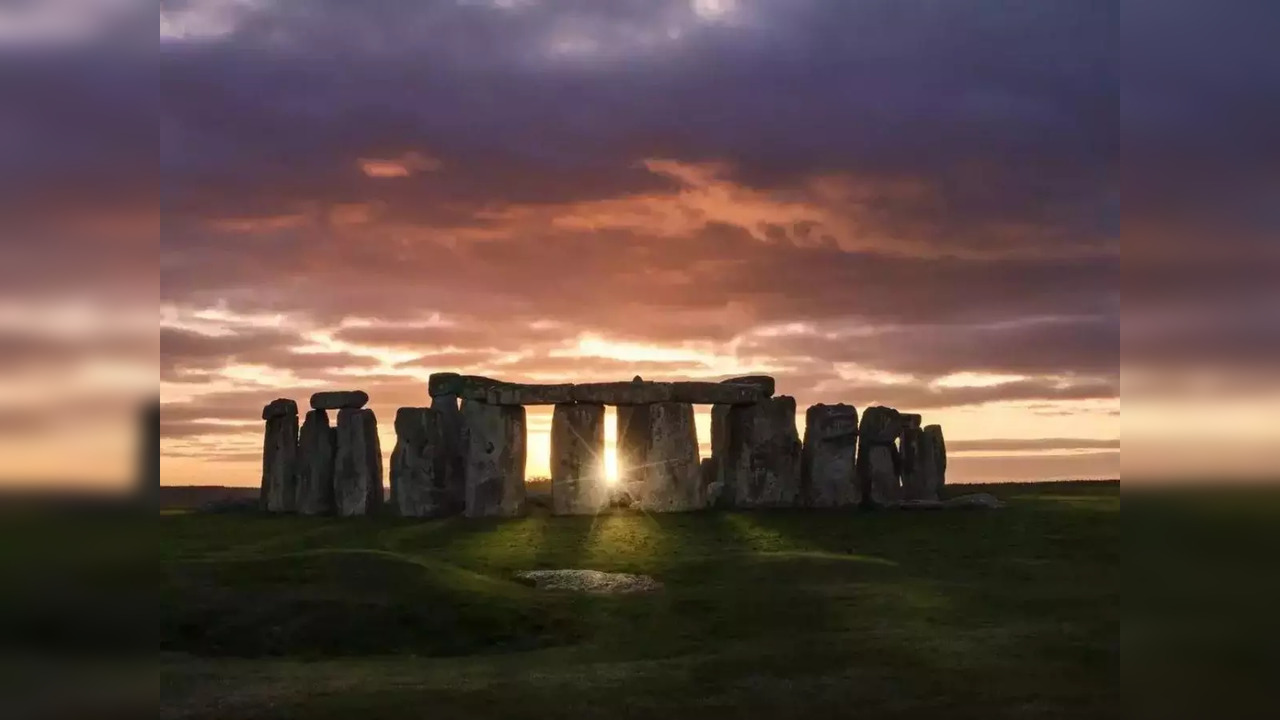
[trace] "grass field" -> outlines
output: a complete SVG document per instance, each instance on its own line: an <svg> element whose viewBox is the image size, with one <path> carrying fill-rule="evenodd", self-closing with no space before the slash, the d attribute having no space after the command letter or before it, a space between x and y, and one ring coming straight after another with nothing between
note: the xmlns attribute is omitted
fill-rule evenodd
<svg viewBox="0 0 1280 720"><path fill-rule="evenodd" d="M511 718L1118 717L1119 711L1120 555L1119 484L1079 483L995 487L1010 506L999 511L897 512L743 512L565 518L541 516L503 522L310 519L293 517L178 514L161 516L161 716L225 718ZM637 596L600 597L539 592L512 579L515 572L536 568L584 568L652 574L666 585L660 593Z"/></svg>

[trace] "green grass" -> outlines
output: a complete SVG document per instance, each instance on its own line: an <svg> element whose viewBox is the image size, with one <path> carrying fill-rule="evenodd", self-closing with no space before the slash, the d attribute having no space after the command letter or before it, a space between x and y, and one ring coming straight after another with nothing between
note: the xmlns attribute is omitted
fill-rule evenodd
<svg viewBox="0 0 1280 720"><path fill-rule="evenodd" d="M1119 484L1049 484L989 487L1010 504L1000 511L898 512L741 512L563 518L539 516L502 522L365 520L186 514L160 516L161 717L312 718L821 718L830 717L1067 718L1119 716L1121 531ZM573 567L652 574L666 585L662 592L645 596L597 597L539 592L512 579L522 569Z"/></svg>

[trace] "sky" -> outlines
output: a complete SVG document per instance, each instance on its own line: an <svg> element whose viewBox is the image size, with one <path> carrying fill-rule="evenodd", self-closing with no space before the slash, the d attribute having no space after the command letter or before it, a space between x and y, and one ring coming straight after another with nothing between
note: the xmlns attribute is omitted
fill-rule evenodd
<svg viewBox="0 0 1280 720"><path fill-rule="evenodd" d="M160 3L158 58L134 3L61 0L0 12L0 50L25 64L0 78L21 101L0 112L0 156L24 164L21 176L0 174L0 187L22 187L22 204L8 200L26 251L84 288L148 252L159 254L159 383L164 483L256 485L260 471L262 405L327 389L366 389L388 453L396 407L428 405L428 374L450 370L527 382L706 379L767 372L802 409L817 402L893 406L945 426L953 481L1120 476L1122 367L1135 417L1171 418L1144 399L1169 396L1167 368L1212 367L1221 382L1270 376L1276 352L1275 243L1275 125L1280 67L1262 29L1277 13L1265 2L1211 11L1196 2L813 0L166 0ZM550 410L530 409L530 475L546 475ZM69 291L37 282L29 269L21 274L65 306ZM699 435L708 452L708 417L700 408ZM155 291L142 274L121 286ZM1256 383L1244 399L1261 413ZM106 314L97 296L81 312Z"/></svg>

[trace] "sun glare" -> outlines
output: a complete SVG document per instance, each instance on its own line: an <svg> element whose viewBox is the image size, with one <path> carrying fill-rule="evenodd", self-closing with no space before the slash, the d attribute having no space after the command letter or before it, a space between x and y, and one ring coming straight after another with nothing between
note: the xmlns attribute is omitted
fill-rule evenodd
<svg viewBox="0 0 1280 720"><path fill-rule="evenodd" d="M617 448L617 425L616 421L617 411L614 406L607 406L605 412L605 448L604 463L605 481L608 486L615 486L619 482L620 472Z"/></svg>

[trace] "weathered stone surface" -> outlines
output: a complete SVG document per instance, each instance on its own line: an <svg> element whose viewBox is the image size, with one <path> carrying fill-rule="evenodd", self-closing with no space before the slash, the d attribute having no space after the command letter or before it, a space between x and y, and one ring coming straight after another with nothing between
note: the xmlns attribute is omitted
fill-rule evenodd
<svg viewBox="0 0 1280 720"><path fill-rule="evenodd" d="M749 404L765 399L765 394L759 386L751 384L732 384L708 382L672 382L671 401L698 404Z"/></svg>
<svg viewBox="0 0 1280 720"><path fill-rule="evenodd" d="M459 405L459 398L455 395L437 395L432 397L431 407L437 413L441 430L441 447L440 452L443 463L443 486L449 502L447 514L451 515L462 513L465 507L466 483L466 448L464 440L464 424Z"/></svg>
<svg viewBox="0 0 1280 720"><path fill-rule="evenodd" d="M639 405L671 401L672 387L670 383L659 383L643 381L633 382L591 383L573 385L571 392L573 402L613 405Z"/></svg>
<svg viewBox="0 0 1280 720"><path fill-rule="evenodd" d="M446 459L443 453L443 434L439 413L430 408L399 408L395 417L396 442L390 461L390 474L391 502L397 514L403 517L441 517L451 514L453 504L445 483L445 472Z"/></svg>
<svg viewBox="0 0 1280 720"><path fill-rule="evenodd" d="M920 429L922 424L922 415L911 413L901 413L900 415L902 422L903 428L911 428Z"/></svg>
<svg viewBox="0 0 1280 720"><path fill-rule="evenodd" d="M376 514L382 509L384 498L382 459L375 415L371 409L344 408L338 411L336 453L334 472L334 490L336 513L344 517Z"/></svg>
<svg viewBox="0 0 1280 720"><path fill-rule="evenodd" d="M743 508L764 507L793 507L801 502L801 444L795 422L796 407L794 397L781 396L764 400L754 405L733 406L727 417L728 449L724 471L727 485L732 491L732 506Z"/></svg>
<svg viewBox="0 0 1280 720"><path fill-rule="evenodd" d="M276 415L265 422L262 481L260 494L265 510L275 513L294 512L296 505L296 483L298 440L298 418L296 413L292 415Z"/></svg>
<svg viewBox="0 0 1280 720"><path fill-rule="evenodd" d="M650 405L621 405L616 408L616 445L619 480L619 485L633 497L639 494L645 481L644 465L647 461L650 443L649 426Z"/></svg>
<svg viewBox="0 0 1280 720"><path fill-rule="evenodd" d="M440 372L429 375L428 386L429 395L433 397L439 396L452 395L456 396L461 392L463 376L457 373L449 372Z"/></svg>
<svg viewBox="0 0 1280 720"><path fill-rule="evenodd" d="M825 508L856 505L859 499L855 477L855 466L858 431L858 416L855 408L845 404L830 405L818 404L807 409L806 416L806 427L803 445L802 478L805 504L810 507Z"/></svg>
<svg viewBox="0 0 1280 720"><path fill-rule="evenodd" d="M637 498L637 506L644 510L657 512L694 510L703 507L701 475L693 406L688 403L665 402L649 406L649 448L644 470L644 484Z"/></svg>
<svg viewBox="0 0 1280 720"><path fill-rule="evenodd" d="M550 444L552 509L556 515L596 514L608 506L609 493L605 478L604 457L604 430L605 406L600 404L569 404L557 404L553 412Z"/></svg>
<svg viewBox="0 0 1280 720"><path fill-rule="evenodd" d="M307 414L300 433L297 472L297 512L304 515L331 515L335 510L333 474L336 456L336 429L330 427L328 416L325 410L311 410Z"/></svg>
<svg viewBox="0 0 1280 720"><path fill-rule="evenodd" d="M463 419L466 454L465 514L469 517L518 516L525 511L526 412L522 406L497 406L474 400L464 400L461 409Z"/></svg>
<svg viewBox="0 0 1280 720"><path fill-rule="evenodd" d="M456 388L456 395L464 400L475 400L483 402L487 400L488 393L495 388L506 383L488 377L473 375L458 376L456 381L452 381L452 387Z"/></svg>
<svg viewBox="0 0 1280 720"><path fill-rule="evenodd" d="M291 415L296 417L298 414L298 407L296 402L290 399L284 398L278 398L267 404L262 411L262 419L267 420L278 417L285 417Z"/></svg>
<svg viewBox="0 0 1280 720"><path fill-rule="evenodd" d="M901 475L901 459L895 442L902 433L903 422L900 413L892 408L873 406L865 411L861 419L856 467L858 488L862 504L873 506L892 506L902 500Z"/></svg>
<svg viewBox="0 0 1280 720"><path fill-rule="evenodd" d="M752 385L759 388L765 397L771 397L775 394L776 382L773 377L765 375L751 375L727 379L721 382L726 384L743 385Z"/></svg>
<svg viewBox="0 0 1280 720"><path fill-rule="evenodd" d="M327 391L313 394L310 399L310 404L313 409L335 410L364 408L370 398L366 392L358 390L352 391Z"/></svg>
<svg viewBox="0 0 1280 720"><path fill-rule="evenodd" d="M571 391L574 386L570 384L550 385L519 384L511 383L498 383L488 388L481 399L490 404L497 405L553 405L573 402Z"/></svg>

